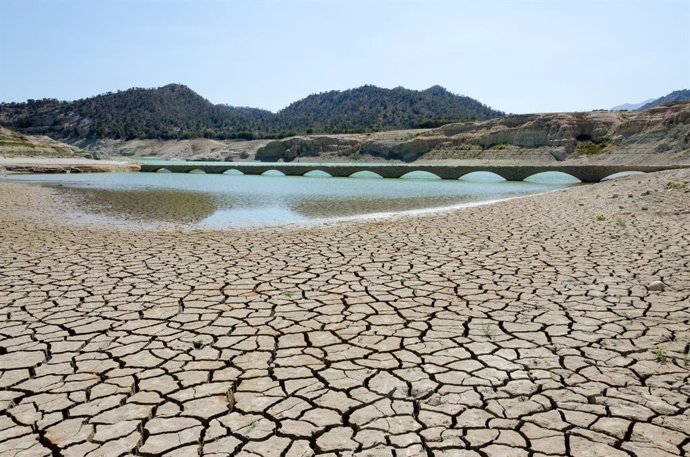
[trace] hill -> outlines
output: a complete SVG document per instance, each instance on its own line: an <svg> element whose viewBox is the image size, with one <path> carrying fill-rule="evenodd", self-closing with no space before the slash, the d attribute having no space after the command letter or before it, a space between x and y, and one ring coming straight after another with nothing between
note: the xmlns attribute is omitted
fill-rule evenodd
<svg viewBox="0 0 690 457"><path fill-rule="evenodd" d="M53 138L73 141L87 139L111 138L116 139L174 139L207 138L218 139L280 137L313 132L328 133L357 132L441 125L452 121L486 119L504 114L490 108L471 98L453 94L437 85L422 92L400 88L386 89L370 86L344 91L333 91L312 95L290 105L277 113L254 108L214 105L184 85L171 84L159 88L151 89L134 88L70 102L53 99L29 100L25 103L0 103L0 124L13 127L26 133L47 135Z"/></svg>
<svg viewBox="0 0 690 457"><path fill-rule="evenodd" d="M144 138L170 139L175 138L210 137L230 138L252 130L259 130L272 113L263 110L215 105L185 86L176 84L171 84L155 89L135 88L70 102L60 101L53 99L29 100L25 103L12 103L0 104L0 123L12 126L27 133L42 134L61 139L88 138L121 138L125 139Z"/></svg>
<svg viewBox="0 0 690 457"><path fill-rule="evenodd" d="M353 132L365 130L383 130L413 128L436 127L453 121L487 119L500 116L504 113L492 109L469 97L456 95L439 86L434 86L423 91L416 91L403 88L385 89L370 85L343 91L332 91L311 95L290 105L278 113L278 121L282 128L288 130L302 130L306 128L323 133Z"/></svg>
<svg viewBox="0 0 690 457"><path fill-rule="evenodd" d="M690 100L690 90L686 89L678 90L657 99L649 102L637 109L641 111L647 110L653 108L657 106L679 101Z"/></svg>

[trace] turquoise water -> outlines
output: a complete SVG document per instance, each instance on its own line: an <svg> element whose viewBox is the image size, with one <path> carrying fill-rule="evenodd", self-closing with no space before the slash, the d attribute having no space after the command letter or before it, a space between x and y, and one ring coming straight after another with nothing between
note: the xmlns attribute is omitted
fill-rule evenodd
<svg viewBox="0 0 690 457"><path fill-rule="evenodd" d="M553 177L543 183L497 181L488 174L475 176L473 182L461 180L391 179L367 179L312 177L299 177L156 173L93 173L95 174L15 175L4 179L35 182L54 187L65 197L74 201L79 209L78 216L84 220L116 221L133 224L179 224L212 228L268 226L290 224L305 224L371 217L385 217L408 213L416 213L550 191L570 184L563 181L553 181Z"/></svg>

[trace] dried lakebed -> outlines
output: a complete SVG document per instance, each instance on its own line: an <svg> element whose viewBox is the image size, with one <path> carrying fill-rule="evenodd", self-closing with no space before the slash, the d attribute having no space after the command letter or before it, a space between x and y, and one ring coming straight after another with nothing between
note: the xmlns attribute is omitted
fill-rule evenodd
<svg viewBox="0 0 690 457"><path fill-rule="evenodd" d="M72 197L54 188L0 179L0 455L324 456L662 456L690 454L690 360L690 171L673 171L578 187L483 207L410 218L351 223L316 228L229 230L149 230L64 223ZM664 290L650 291L645 287L655 279L667 284Z"/></svg>

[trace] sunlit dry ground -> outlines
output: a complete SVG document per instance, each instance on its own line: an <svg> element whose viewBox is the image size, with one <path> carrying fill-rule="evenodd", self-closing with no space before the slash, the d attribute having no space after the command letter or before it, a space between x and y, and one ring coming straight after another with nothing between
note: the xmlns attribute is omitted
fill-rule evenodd
<svg viewBox="0 0 690 457"><path fill-rule="evenodd" d="M51 189L0 181L0 456L234 455L283 456L339 455L384 456L525 456L554 455L647 457L690 454L690 171L675 171L599 184L467 210L424 217L307 229L247 231L140 231L65 224L62 209L70 205ZM655 279L667 284L664 291L648 291L646 286Z"/></svg>

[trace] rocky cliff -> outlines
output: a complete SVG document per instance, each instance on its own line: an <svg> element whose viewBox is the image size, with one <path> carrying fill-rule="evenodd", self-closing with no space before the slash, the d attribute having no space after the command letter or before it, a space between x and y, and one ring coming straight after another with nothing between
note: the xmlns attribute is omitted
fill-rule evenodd
<svg viewBox="0 0 690 457"><path fill-rule="evenodd" d="M265 161L286 160L341 160L382 159L409 162L417 160L498 160L559 161L569 160L646 162L653 163L681 162L690 164L690 101L656 107L643 112L621 112L597 111L582 113L565 113L514 115L486 121L449 124L435 129L392 132L368 135L317 135L293 137L269 142L256 150L256 159Z"/></svg>

